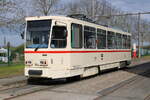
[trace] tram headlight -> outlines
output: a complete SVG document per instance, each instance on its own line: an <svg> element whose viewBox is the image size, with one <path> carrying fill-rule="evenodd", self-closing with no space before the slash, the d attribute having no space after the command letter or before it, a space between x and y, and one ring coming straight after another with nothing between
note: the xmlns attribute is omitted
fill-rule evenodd
<svg viewBox="0 0 150 100"><path fill-rule="evenodd" d="M30 66L32 66L32 61L25 61L25 65Z"/></svg>
<svg viewBox="0 0 150 100"><path fill-rule="evenodd" d="M47 60L41 60L40 62L40 66L48 66L48 64Z"/></svg>

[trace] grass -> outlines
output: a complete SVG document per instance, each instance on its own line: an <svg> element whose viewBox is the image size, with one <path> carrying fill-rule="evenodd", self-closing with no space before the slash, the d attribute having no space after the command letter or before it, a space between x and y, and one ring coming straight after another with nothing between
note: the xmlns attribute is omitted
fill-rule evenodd
<svg viewBox="0 0 150 100"><path fill-rule="evenodd" d="M13 77L14 76L23 75L24 69L24 65L22 64L17 64L13 65L9 65L11 66L3 65L1 66L0 64L0 78Z"/></svg>

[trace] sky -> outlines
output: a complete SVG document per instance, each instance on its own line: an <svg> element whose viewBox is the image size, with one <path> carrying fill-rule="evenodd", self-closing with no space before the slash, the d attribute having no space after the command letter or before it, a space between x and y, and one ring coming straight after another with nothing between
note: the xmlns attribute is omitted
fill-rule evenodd
<svg viewBox="0 0 150 100"><path fill-rule="evenodd" d="M16 34L11 35L5 34L6 35L1 35L0 38L0 43L1 45L0 46L3 46L4 44L4 38L6 38L6 42L11 42L9 43L13 46L17 46L21 45L24 41L25 40L22 40L20 35L16 35Z"/></svg>
<svg viewBox="0 0 150 100"><path fill-rule="evenodd" d="M132 13L141 12L150 12L150 0L107 0L107 1L117 8L127 12L134 12ZM142 15L141 17L144 19L150 20L150 15Z"/></svg>
<svg viewBox="0 0 150 100"><path fill-rule="evenodd" d="M117 8L123 10L121 11L132 12L149 12L150 10L150 0L106 0L109 2L114 6ZM2 31L1 33L0 31L0 46L4 44L3 40L5 36L6 37L7 41L11 41L11 45L16 46L17 46L23 43L24 42L20 37L20 35L16 34L7 35L3 35ZM142 16L143 20L144 19L150 20L150 15L146 15ZM71 0L66 0L64 1L66 2ZM63 0L61 0L63 1L65 0Z"/></svg>
<svg viewBox="0 0 150 100"><path fill-rule="evenodd" d="M150 1L148 0L106 0L109 2L113 5L117 7L118 8L120 8L125 11L137 12L142 11L148 11L150 8L149 4L150 6Z"/></svg>
<svg viewBox="0 0 150 100"><path fill-rule="evenodd" d="M6 39L6 42L11 42L9 43L13 46L17 46L20 45L25 41L23 40L22 39L19 33L17 33L13 31L9 30L6 28L1 28L0 31L0 46L3 46L4 44L4 39Z"/></svg>

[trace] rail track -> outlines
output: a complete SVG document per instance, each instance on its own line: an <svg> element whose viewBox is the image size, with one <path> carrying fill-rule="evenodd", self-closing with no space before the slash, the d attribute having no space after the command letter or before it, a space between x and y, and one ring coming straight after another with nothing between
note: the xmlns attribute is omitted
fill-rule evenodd
<svg viewBox="0 0 150 100"><path fill-rule="evenodd" d="M150 94L143 99L145 100L150 100Z"/></svg>
<svg viewBox="0 0 150 100"><path fill-rule="evenodd" d="M3 91L3 92L5 95L5 96L4 100L8 100L19 97L20 96L26 95L32 93L44 90L54 88L55 86L54 85L50 86L42 86L30 85L26 85L21 87L15 88L13 88L10 90Z"/></svg>
<svg viewBox="0 0 150 100"><path fill-rule="evenodd" d="M10 83L3 84L0 89L0 92L3 91L15 88L18 88L26 85L27 83L27 81L25 80L21 80L23 81L18 81Z"/></svg>
<svg viewBox="0 0 150 100"><path fill-rule="evenodd" d="M133 84L135 84L143 79L143 76L150 76L150 67L148 70L141 73L137 73L140 75L137 75L129 79L119 83L111 87L110 87L98 92L99 96L94 100L99 100L100 98L104 98L103 97L108 95L121 88L124 86L129 86ZM149 95L147 96L146 96L144 100L150 100L150 95Z"/></svg>
<svg viewBox="0 0 150 100"><path fill-rule="evenodd" d="M54 81L50 81L52 82L48 84L44 83L36 84L27 84L27 82L17 84L12 86L12 83L11 85L12 87L11 88L7 87L9 88L0 89L0 97L1 97L0 99L7 100L8 100L19 97L20 96L26 95L32 93L45 90L50 89L54 89L52 88L58 87L64 85L66 85L64 81L62 80L52 80Z"/></svg>

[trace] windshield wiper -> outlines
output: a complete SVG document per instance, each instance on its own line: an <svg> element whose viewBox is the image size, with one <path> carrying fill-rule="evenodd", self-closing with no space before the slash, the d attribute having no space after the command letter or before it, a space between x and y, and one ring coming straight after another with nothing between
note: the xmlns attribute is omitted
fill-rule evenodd
<svg viewBox="0 0 150 100"><path fill-rule="evenodd" d="M34 51L36 51L40 48L41 44L37 46Z"/></svg>

